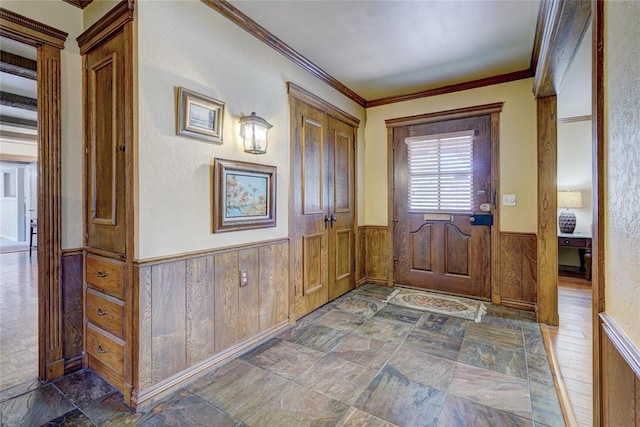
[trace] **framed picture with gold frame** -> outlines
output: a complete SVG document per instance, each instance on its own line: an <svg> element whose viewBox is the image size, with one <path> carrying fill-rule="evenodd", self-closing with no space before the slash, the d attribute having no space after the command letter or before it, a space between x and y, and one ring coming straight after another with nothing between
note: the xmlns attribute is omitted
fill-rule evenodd
<svg viewBox="0 0 640 427"><path fill-rule="evenodd" d="M276 226L275 192L277 167L273 166L244 162L221 159L215 158L214 163L214 228L214 233L239 230L272 227Z"/></svg>
<svg viewBox="0 0 640 427"><path fill-rule="evenodd" d="M177 87L177 100L176 129L177 135L186 136L220 144L223 142L223 138L224 102L212 98L195 92L182 87Z"/></svg>

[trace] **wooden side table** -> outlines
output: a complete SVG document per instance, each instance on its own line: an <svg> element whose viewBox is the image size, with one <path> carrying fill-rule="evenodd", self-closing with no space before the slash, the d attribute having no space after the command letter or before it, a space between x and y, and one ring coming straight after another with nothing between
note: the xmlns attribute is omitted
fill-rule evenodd
<svg viewBox="0 0 640 427"><path fill-rule="evenodd" d="M584 233L575 233L571 234L565 233L558 233L558 247L574 248L577 249L580 261L580 272L584 273L586 280L591 280L592 264L592 256L591 252L592 246L592 236Z"/></svg>

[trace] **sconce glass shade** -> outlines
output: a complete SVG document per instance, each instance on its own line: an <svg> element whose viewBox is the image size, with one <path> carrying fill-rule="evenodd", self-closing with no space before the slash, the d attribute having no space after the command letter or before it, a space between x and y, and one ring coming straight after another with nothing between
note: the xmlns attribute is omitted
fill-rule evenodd
<svg viewBox="0 0 640 427"><path fill-rule="evenodd" d="M255 154L265 154L267 151L268 142L267 137L268 130L273 126L266 121L266 120L256 115L253 111L250 116L245 116L240 119L240 135L243 140L244 150L245 152Z"/></svg>

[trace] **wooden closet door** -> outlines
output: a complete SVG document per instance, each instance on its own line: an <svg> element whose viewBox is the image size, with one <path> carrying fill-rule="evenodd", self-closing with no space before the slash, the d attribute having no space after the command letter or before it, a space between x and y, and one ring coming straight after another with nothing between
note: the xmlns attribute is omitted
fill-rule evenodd
<svg viewBox="0 0 640 427"><path fill-rule="evenodd" d="M291 209L291 252L295 289L295 311L298 316L305 314L328 302L329 295L328 266L328 221L328 185L329 162L328 155L328 129L327 116L323 113L297 101L292 103L292 163L291 178L292 182Z"/></svg>
<svg viewBox="0 0 640 427"><path fill-rule="evenodd" d="M290 226L290 239L293 282L295 287L295 311L297 316L301 316L338 297L354 287L355 277L355 235L354 231L355 217L355 152L354 147L355 131L353 127L297 100L291 100L292 131L292 165L291 172L292 188Z"/></svg>
<svg viewBox="0 0 640 427"><path fill-rule="evenodd" d="M330 218L329 237L329 300L332 300L354 288L355 253L355 235L353 230L355 220L354 197L355 161L354 128L336 119L329 118L329 159L331 163L330 173L328 177L330 194L329 199L328 214Z"/></svg>
<svg viewBox="0 0 640 427"><path fill-rule="evenodd" d="M85 137L86 143L86 201L87 246L103 249L122 254L125 253L126 232L125 215L125 165L126 159L125 128L126 68L125 50L126 42L124 32L119 34L85 54L85 81L87 93L85 105L86 111Z"/></svg>

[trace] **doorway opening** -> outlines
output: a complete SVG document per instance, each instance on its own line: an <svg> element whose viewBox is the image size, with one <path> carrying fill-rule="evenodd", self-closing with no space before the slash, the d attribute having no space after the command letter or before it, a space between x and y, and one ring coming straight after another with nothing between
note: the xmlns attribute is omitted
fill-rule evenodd
<svg viewBox="0 0 640 427"><path fill-rule="evenodd" d="M3 66L0 78L0 91L3 95L3 102L0 106L0 267L0 326L0 393L36 382L39 374L38 363L38 265L37 248L38 188L37 70L37 48L3 37L1 37Z"/></svg>

